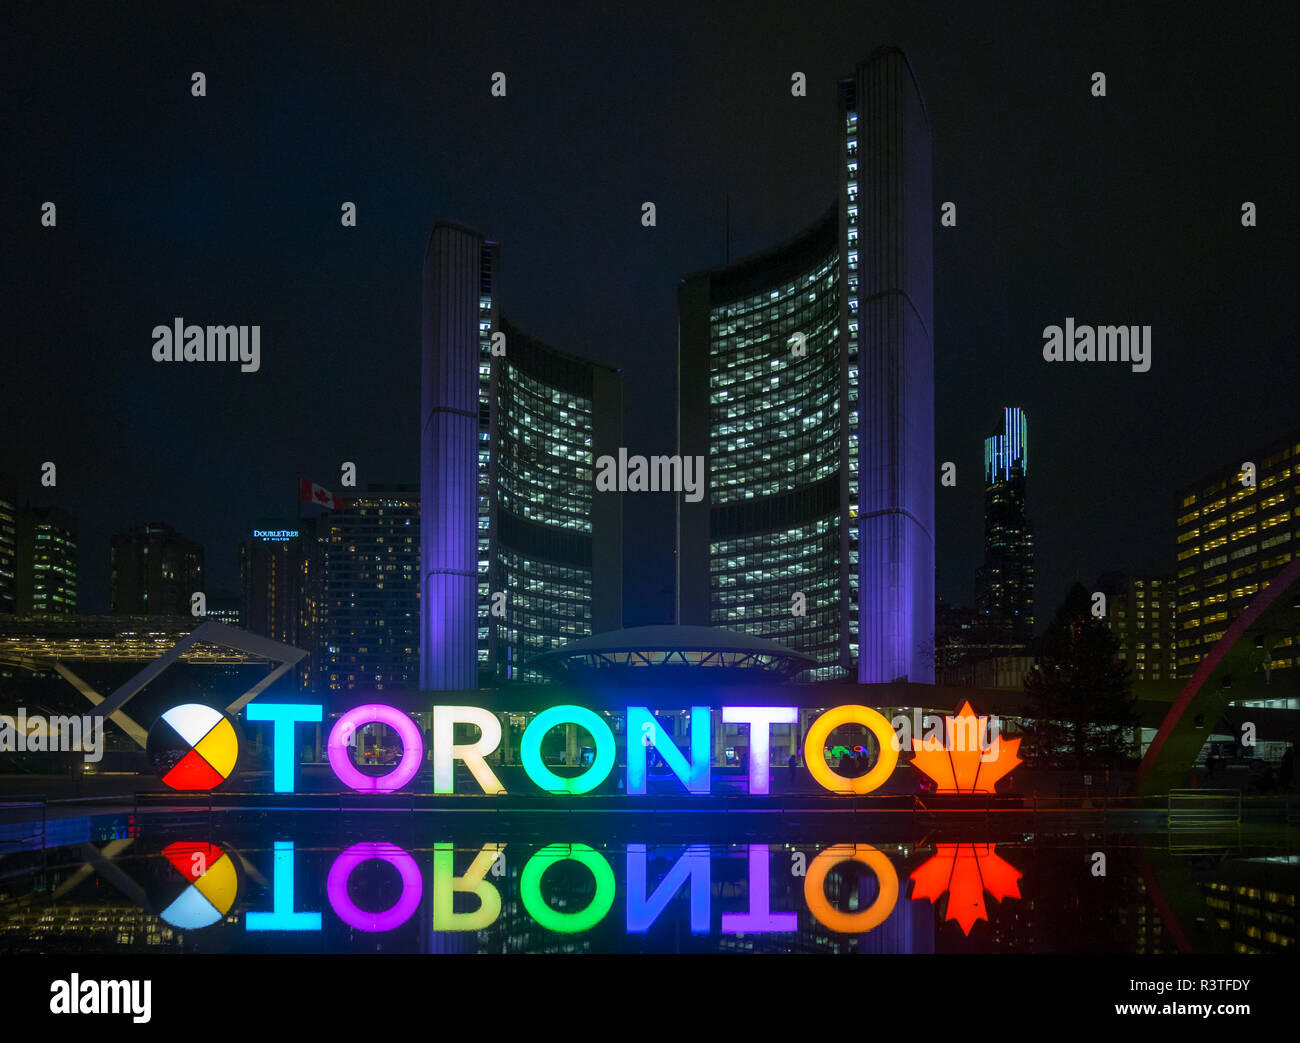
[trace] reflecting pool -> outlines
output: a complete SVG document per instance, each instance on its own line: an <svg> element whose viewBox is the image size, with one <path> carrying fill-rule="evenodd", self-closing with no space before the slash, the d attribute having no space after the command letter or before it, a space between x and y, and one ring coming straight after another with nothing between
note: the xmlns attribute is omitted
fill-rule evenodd
<svg viewBox="0 0 1300 1043"><path fill-rule="evenodd" d="M46 840L0 846L0 952L101 953L136 952L584 952L1037 953L1294 952L1300 867L1295 828L1260 826L1189 839L1158 832L964 832L843 824L844 836L785 836L759 822L725 844L682 835L671 826L566 824L566 816L542 816L524 828L380 815L351 820L325 815L243 822L230 817L142 820L126 815L52 821Z"/></svg>

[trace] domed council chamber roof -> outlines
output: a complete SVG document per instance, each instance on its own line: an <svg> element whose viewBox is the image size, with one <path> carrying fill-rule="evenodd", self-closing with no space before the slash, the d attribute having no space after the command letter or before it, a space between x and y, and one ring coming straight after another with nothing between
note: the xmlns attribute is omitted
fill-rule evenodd
<svg viewBox="0 0 1300 1043"><path fill-rule="evenodd" d="M750 684L786 680L816 664L813 658L769 640L726 629L703 626L653 625L610 631L577 640L531 659L530 665L561 681L606 685L673 684Z"/></svg>

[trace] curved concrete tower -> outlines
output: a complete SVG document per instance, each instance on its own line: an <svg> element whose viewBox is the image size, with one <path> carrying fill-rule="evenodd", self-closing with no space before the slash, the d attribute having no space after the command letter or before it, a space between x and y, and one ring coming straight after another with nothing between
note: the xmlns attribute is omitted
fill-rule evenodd
<svg viewBox="0 0 1300 1043"><path fill-rule="evenodd" d="M708 496L703 502L678 504L678 621L684 624L725 626L780 642L815 658L809 680L855 676L861 683L934 682L934 439L931 136L924 105L906 57L896 47L876 51L840 82L837 133L839 198L827 215L799 236L766 252L686 277L679 286L679 452L708 460ZM785 346L796 332L804 339L799 354Z"/></svg>

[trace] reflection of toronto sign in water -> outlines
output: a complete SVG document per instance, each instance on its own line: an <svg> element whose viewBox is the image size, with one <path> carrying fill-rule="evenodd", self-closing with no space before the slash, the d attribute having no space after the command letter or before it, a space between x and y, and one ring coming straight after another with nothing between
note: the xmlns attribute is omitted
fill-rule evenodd
<svg viewBox="0 0 1300 1043"><path fill-rule="evenodd" d="M874 930L892 915L900 895L900 881L892 860L878 848L864 844L838 844L809 856L802 851L790 853L803 875L803 901L813 918L831 931L856 935ZM331 911L355 930L374 933L393 931L410 921L425 900L425 876L415 856L394 843L355 843L335 857L326 874L326 895ZM614 907L618 889L614 869L606 855L581 842L546 845L529 855L517 880L518 896L527 914L546 930L562 933L586 932L604 921ZM935 902L948 893L946 919L957 921L967 935L977 919L988 920L984 891L999 901L1019 897L1020 872L994 852L993 843L937 844L936 853L909 875L914 885L911 899ZM456 873L457 850L452 843L434 843L432 861L432 926L435 931L470 932L488 929L502 915L504 883L493 882L504 866L506 844L484 844L473 856L460 875ZM682 889L688 887L690 932L703 935L711 932L712 857L707 845L686 846L657 884L649 885L646 844L627 844L624 879L627 933L647 933ZM172 925L196 929L218 922L234 903L238 860L208 844L172 844L164 853L192 883L184 909L180 898L162 915ZM721 914L721 934L794 933L798 928L797 912L774 910L770 882L772 852L768 844L749 844L746 851L747 911ZM244 924L249 932L307 932L323 930L321 911L301 909L295 895L295 847L292 841L275 841L270 879L271 910L246 910ZM376 860L389 864L400 878L400 891L386 910L362 910L348 890L350 880L357 867ZM585 868L595 887L585 908L556 908L544 896L543 878L549 869L568 860ZM853 863L875 877L875 899L865 908L843 912L827 898L827 876ZM473 910L455 912L456 894L471 896ZM198 914L200 904L210 915Z"/></svg>
<svg viewBox="0 0 1300 1043"><path fill-rule="evenodd" d="M911 738L912 719L920 731L921 711L889 721L874 708L845 704L825 711L812 723L804 739L804 750L821 751L836 727L860 724L875 738L880 753L871 769L857 778L840 775L819 755L806 756L807 770L824 789L837 794L858 795L875 791L890 777L904 748L915 751L914 766L933 779L939 792L993 792L996 781L1017 766L1019 739L1000 740L996 718L976 716L967 702L956 716L933 719L923 738ZM400 791L417 776L426 760L422 731L408 714L390 705L375 703L356 707L341 716L330 731L327 746L329 764L340 783L363 794ZM527 776L543 791L559 795L584 794L599 786L615 768L617 743L609 723L600 713L575 705L558 705L536 714L521 736L520 757ZM650 747L691 794L710 794L713 711L707 706L691 707L689 754L680 751L646 706L626 707L627 735L641 737L627 745L626 793L646 795ZM463 762L483 794L504 795L508 792L486 760L500 745L502 734L499 718L486 708L460 705L433 706L431 737L434 793L454 794L455 762ZM321 704L251 703L246 710L247 721L272 723L273 785L276 793L295 792L295 727L324 719ZM723 706L721 722L749 728L748 794L769 794L770 727L798 723L798 709L793 706ZM595 753L586 771L574 777L560 777L545 765L541 750L543 737L553 727L571 724L584 728L592 738ZM369 724L381 724L395 730L403 747L398 763L384 775L367 775L354 764L350 749L357 733ZM233 765L234 753L213 773L190 772L184 785L174 769L163 779L177 789L212 789ZM176 746L191 757L202 754L201 727ZM480 735L470 743L455 742L456 725L476 726ZM181 710L198 712L203 707L176 707L163 716L182 719Z"/></svg>

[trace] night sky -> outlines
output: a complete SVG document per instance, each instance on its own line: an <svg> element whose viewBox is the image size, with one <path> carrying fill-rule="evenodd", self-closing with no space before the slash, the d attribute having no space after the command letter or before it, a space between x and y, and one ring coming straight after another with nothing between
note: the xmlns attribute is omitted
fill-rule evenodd
<svg viewBox="0 0 1300 1043"><path fill-rule="evenodd" d="M109 536L127 525L163 520L206 546L210 595L238 591L237 544L257 518L293 518L299 474L338 491L341 461L356 461L360 483L418 481L420 265L433 222L454 218L503 243L502 308L519 327L556 347L623 368L630 452L675 452L676 282L725 259L725 200L730 194L732 259L766 248L804 229L835 198L837 169L836 81L879 45L907 50L933 122L935 203L956 201L959 226L935 229L936 457L958 463L958 488L937 490L938 592L968 604L982 551L982 445L1011 403L1026 408L1030 433L1029 510L1037 531L1040 624L1072 583L1108 569L1173 570L1174 488L1300 426L1297 398L1295 5L870 3L692 3L653 5L486 4L7 4L0 13L3 125L3 368L0 372L0 462L22 500L68 508L81 524L81 612L107 610ZM671 618L673 499L647 494L626 508L626 624ZM262 368L152 362L150 330L179 316L192 323L262 325ZM1042 329L1069 316L1084 324L1152 325L1153 368L1043 362ZM39 487L44 460L58 464L57 489ZM358 227L340 227L341 202L358 204ZM808 74L808 97L790 97L792 72ZM1244 200L1258 205L1258 228L1240 227ZM640 204L655 201L659 226L642 228ZM58 228L40 227L44 201L57 203ZM507 98L489 96L491 75L507 73ZM1095 70L1107 73L1107 98L1088 92ZM190 96L193 71L207 74L207 97Z"/></svg>

